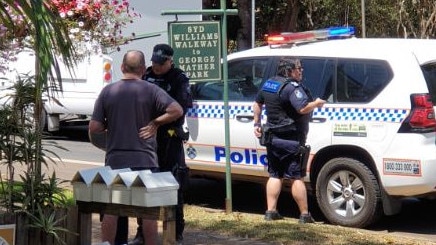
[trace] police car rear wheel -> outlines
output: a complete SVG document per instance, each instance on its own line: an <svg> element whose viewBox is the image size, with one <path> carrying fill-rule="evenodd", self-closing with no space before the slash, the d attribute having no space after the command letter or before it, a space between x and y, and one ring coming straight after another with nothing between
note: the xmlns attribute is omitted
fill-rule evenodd
<svg viewBox="0 0 436 245"><path fill-rule="evenodd" d="M371 170L361 162L357 160L349 158L337 158L331 160L324 165L319 174L316 184L316 195L318 204L321 210L328 221L334 224L351 227L365 227L375 222L381 215L381 204L380 189L377 180Z"/></svg>

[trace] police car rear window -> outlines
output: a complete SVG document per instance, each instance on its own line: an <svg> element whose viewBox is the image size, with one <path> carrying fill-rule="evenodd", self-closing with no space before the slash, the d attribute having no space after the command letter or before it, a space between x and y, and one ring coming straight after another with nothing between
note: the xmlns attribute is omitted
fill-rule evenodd
<svg viewBox="0 0 436 245"><path fill-rule="evenodd" d="M433 104L435 105L436 103L436 63L432 63L434 64L428 64L422 67L423 74L427 84L428 89L432 99Z"/></svg>
<svg viewBox="0 0 436 245"><path fill-rule="evenodd" d="M392 79L392 72L390 67L387 62L380 60L346 59L311 58L303 57L300 59L304 68L303 76L305 85L310 89L314 97L319 97L326 100L330 103L364 103L369 102L377 96Z"/></svg>
<svg viewBox="0 0 436 245"><path fill-rule="evenodd" d="M389 65L385 61L377 60L365 60L343 59L339 59L337 66L337 75L336 96L337 102L351 102L362 103L369 102L379 94L383 89L392 79L392 73Z"/></svg>

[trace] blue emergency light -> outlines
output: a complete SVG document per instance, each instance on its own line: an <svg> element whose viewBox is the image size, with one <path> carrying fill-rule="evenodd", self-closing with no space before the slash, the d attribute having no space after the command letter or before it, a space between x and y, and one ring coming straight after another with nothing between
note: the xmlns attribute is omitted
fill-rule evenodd
<svg viewBox="0 0 436 245"><path fill-rule="evenodd" d="M347 36L351 36L355 34L355 28L351 26L349 27L335 27L327 28L327 29L329 32L329 37L332 38Z"/></svg>

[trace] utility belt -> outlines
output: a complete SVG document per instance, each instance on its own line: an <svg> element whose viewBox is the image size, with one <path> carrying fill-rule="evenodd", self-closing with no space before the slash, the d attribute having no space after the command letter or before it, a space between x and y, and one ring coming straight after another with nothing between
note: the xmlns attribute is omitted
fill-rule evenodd
<svg viewBox="0 0 436 245"><path fill-rule="evenodd" d="M259 139L260 145L265 146L269 146L272 142L274 136L284 139L297 141L300 145L298 150L295 154L295 156L299 162L301 167L301 177L305 177L307 168L308 161L311 149L310 145L304 145L300 140L299 134L294 125L288 125L277 127L270 127L267 125L262 125L262 133Z"/></svg>
<svg viewBox="0 0 436 245"><path fill-rule="evenodd" d="M166 136L170 138L178 138L184 141L187 141L189 138L189 132L187 129L186 132L183 128L183 126L179 126L175 127L170 127L166 132Z"/></svg>
<svg viewBox="0 0 436 245"><path fill-rule="evenodd" d="M298 135L298 133L295 125L292 123L293 124L289 124L277 126L271 126L267 124L263 124L261 127L261 136L259 140L260 145L265 146L271 145L273 136L276 136L280 138L291 140L300 141Z"/></svg>

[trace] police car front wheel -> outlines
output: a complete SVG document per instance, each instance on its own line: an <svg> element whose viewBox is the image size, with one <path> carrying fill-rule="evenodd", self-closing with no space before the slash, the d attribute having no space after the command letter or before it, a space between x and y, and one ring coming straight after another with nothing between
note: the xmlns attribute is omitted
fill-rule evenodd
<svg viewBox="0 0 436 245"><path fill-rule="evenodd" d="M318 176L316 183L316 195L318 204L325 217L330 223L350 227L365 227L375 222L382 215L382 210L380 188L376 178L370 169L361 162L357 160L349 158L335 158L327 162L322 168Z"/></svg>

